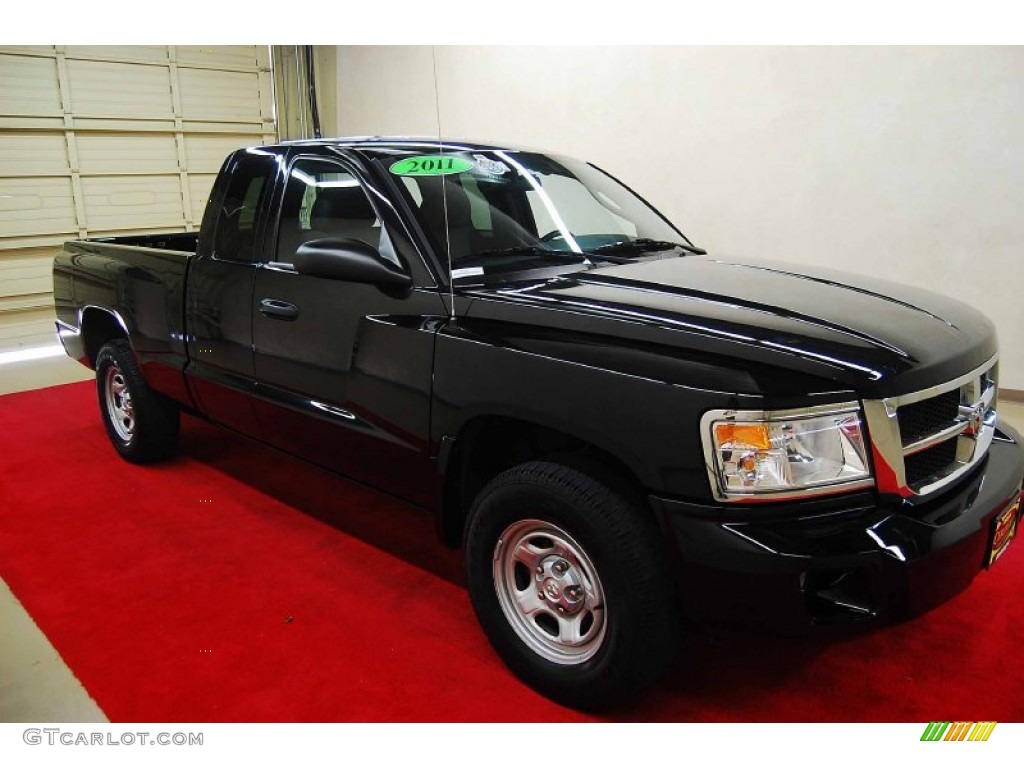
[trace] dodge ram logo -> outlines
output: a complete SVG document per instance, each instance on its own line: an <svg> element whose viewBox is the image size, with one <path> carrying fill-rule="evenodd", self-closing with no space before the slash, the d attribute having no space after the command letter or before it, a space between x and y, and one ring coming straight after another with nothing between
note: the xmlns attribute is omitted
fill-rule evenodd
<svg viewBox="0 0 1024 768"><path fill-rule="evenodd" d="M974 406L971 412L969 424L967 431L969 435L977 437L980 433L984 424L985 407L983 402Z"/></svg>

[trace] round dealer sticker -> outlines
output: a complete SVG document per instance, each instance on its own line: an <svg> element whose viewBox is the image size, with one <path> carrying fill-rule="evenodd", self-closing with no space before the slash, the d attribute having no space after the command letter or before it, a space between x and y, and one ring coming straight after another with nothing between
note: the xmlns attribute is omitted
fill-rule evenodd
<svg viewBox="0 0 1024 768"><path fill-rule="evenodd" d="M392 174L403 176L432 176L453 174L466 172L473 167L473 162L464 158L451 155L429 155L406 158L394 163L388 168Z"/></svg>

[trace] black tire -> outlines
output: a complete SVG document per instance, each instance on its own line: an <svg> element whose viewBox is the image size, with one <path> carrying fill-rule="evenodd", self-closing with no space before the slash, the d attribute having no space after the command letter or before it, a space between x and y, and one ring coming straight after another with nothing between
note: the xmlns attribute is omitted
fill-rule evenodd
<svg viewBox="0 0 1024 768"><path fill-rule="evenodd" d="M139 464L149 463L163 459L172 454L178 443L180 418L178 408L168 399L150 389L140 372L128 340L118 339L107 343L100 350L96 359L96 373L97 391L101 415L108 435L117 452L126 460Z"/></svg>
<svg viewBox="0 0 1024 768"><path fill-rule="evenodd" d="M474 500L467 523L465 567L473 607L485 632L507 666L527 684L553 700L578 709L594 711L615 707L656 679L676 654L680 624L674 589L662 541L653 522L630 503L588 475L562 465L532 461L515 467L494 478Z"/></svg>

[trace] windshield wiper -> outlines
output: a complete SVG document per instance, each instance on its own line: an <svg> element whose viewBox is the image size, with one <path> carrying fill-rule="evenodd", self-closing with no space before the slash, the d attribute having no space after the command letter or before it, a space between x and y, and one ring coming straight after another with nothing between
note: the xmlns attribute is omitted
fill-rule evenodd
<svg viewBox="0 0 1024 768"><path fill-rule="evenodd" d="M575 264L587 262L585 254L569 251L550 249L533 245L523 245L506 248L489 250L472 253L467 257L459 259L452 266L458 268L482 266L481 267L493 266L498 267L516 263L523 257L533 257L553 262Z"/></svg>
<svg viewBox="0 0 1024 768"><path fill-rule="evenodd" d="M465 258L459 259L452 264L452 277L457 280L461 278L504 275L512 273L542 269L592 266L592 262L582 253L550 249L534 245L524 245L477 252Z"/></svg>
<svg viewBox="0 0 1024 768"><path fill-rule="evenodd" d="M589 250L596 254L620 251L645 251L649 252L667 250L673 248L678 248L697 255L706 255L706 250L688 244L645 238L639 238L607 244Z"/></svg>
<svg viewBox="0 0 1024 768"><path fill-rule="evenodd" d="M482 251L476 252L471 254L468 260L475 260L483 258L524 255L546 255L560 252L535 245L519 245L510 247Z"/></svg>

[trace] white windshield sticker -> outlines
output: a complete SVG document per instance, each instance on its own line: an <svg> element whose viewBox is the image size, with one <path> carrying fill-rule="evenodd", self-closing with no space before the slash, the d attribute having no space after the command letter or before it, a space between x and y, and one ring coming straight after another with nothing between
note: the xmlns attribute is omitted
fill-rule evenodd
<svg viewBox="0 0 1024 768"><path fill-rule="evenodd" d="M483 172L494 175L502 175L509 172L509 167L503 162L492 160L481 154L475 154L473 157L475 161L475 166Z"/></svg>
<svg viewBox="0 0 1024 768"><path fill-rule="evenodd" d="M456 279L464 277L478 276L483 275L485 271L483 267L465 267L465 268L452 269L452 278Z"/></svg>

